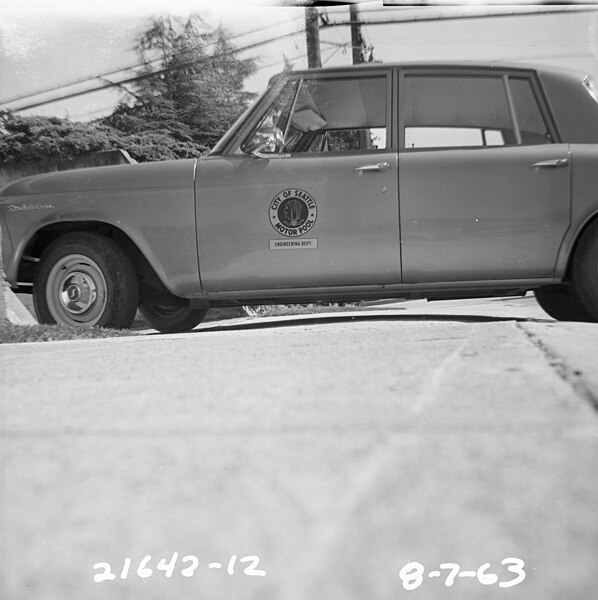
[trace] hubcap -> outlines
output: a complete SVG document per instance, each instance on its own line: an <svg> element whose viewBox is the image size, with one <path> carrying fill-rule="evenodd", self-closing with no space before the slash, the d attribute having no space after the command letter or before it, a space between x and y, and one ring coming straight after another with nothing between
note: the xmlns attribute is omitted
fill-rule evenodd
<svg viewBox="0 0 598 600"><path fill-rule="evenodd" d="M97 287L93 279L84 273L80 272L74 272L63 282L63 290L61 293L61 301L65 310L74 314L82 314L91 307L97 298Z"/></svg>
<svg viewBox="0 0 598 600"><path fill-rule="evenodd" d="M103 315L107 302L107 284L101 269L96 262L83 255L68 255L57 261L49 273L46 292L46 298L49 309L56 322L69 325L95 325Z"/></svg>

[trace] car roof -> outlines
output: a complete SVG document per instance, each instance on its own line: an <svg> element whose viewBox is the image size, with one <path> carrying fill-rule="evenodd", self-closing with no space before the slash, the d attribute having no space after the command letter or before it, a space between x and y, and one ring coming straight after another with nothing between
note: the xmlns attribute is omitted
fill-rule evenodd
<svg viewBox="0 0 598 600"><path fill-rule="evenodd" d="M563 68L523 62L513 63L502 61L407 61L389 63L375 62L335 67L304 69L288 72L292 76L303 75L349 72L357 70L399 68L412 69L416 68L435 69L467 69L535 71L539 73L548 72L554 75L566 77L581 71ZM280 72L275 78L285 74Z"/></svg>

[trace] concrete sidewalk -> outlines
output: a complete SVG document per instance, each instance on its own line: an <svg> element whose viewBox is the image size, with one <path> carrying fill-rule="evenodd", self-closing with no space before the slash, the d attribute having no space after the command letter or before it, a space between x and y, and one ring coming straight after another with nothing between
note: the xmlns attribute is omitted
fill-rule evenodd
<svg viewBox="0 0 598 600"><path fill-rule="evenodd" d="M595 559L598 549L596 454L598 450L598 422L594 405L596 379L591 357L598 355L598 326L523 319L527 304L509 308L502 317L493 303L488 317L483 306L461 305L463 315L450 317L459 307L445 306L449 315L405 314L405 309L355 313L354 318L282 319L260 327L250 318L226 324L205 324L189 334L0 346L3 370L1 465L4 487L1 510L3 565L0 575L0 596L12 600L165 600L230 600L375 600L457 598L464 600L588 600L598 586ZM416 591L406 591L400 569L416 560L426 570ZM525 580L506 590L497 584L515 580L518 563L500 564L507 557L524 560ZM458 563L466 575L447 587L447 562ZM499 581L485 586L476 573L485 566ZM107 568L115 579L99 582Z"/></svg>

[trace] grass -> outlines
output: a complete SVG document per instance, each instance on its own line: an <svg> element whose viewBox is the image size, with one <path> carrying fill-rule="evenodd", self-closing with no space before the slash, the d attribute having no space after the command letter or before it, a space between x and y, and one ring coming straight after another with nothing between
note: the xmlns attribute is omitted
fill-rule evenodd
<svg viewBox="0 0 598 600"><path fill-rule="evenodd" d="M0 344L11 343L41 342L75 340L98 339L104 338L129 336L138 334L138 330L144 328L145 324L138 313L133 330L124 330L94 327L87 328L59 325L16 325L6 321L0 321ZM252 308L257 317L269 317L338 312L353 310L358 306L354 304L340 305L332 304L294 304L290 305L257 306Z"/></svg>
<svg viewBox="0 0 598 600"><path fill-rule="evenodd" d="M0 344L7 343L42 342L87 339L94 339L135 335L129 330L124 330L100 328L83 328L59 325L16 325L6 321L0 321Z"/></svg>

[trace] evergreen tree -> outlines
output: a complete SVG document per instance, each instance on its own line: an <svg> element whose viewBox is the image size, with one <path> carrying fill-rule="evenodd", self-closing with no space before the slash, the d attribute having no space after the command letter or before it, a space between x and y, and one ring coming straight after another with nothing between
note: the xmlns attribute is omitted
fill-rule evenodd
<svg viewBox="0 0 598 600"><path fill-rule="evenodd" d="M176 142L172 149L180 156L192 155L194 147L198 153L205 152L217 142L247 105L252 96L243 91L244 80L255 71L254 59L239 59L229 40L230 35L224 28L211 29L197 14L184 21L170 17L155 18L150 27L137 41L135 48L143 65L142 77L130 87L126 96L111 116L102 121L125 133L139 135L170 135Z"/></svg>
<svg viewBox="0 0 598 600"><path fill-rule="evenodd" d="M0 113L0 165L11 166L48 160L70 161L85 153L116 149L127 150L132 158L140 162L197 157L207 152L226 131L245 108L252 96L243 91L245 79L255 71L255 62L251 59L239 59L229 40L230 35L224 28L210 29L199 16L193 15L186 21L165 17L154 19L149 29L138 38L135 48L143 65L142 77L129 87L125 97L110 116L93 123L79 123L55 117L23 117L6 111Z"/></svg>

